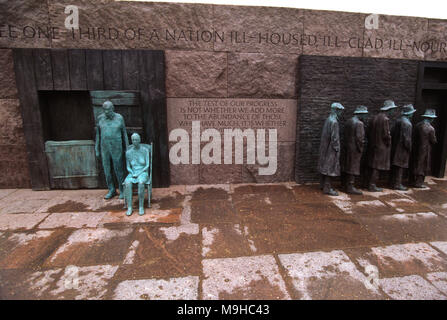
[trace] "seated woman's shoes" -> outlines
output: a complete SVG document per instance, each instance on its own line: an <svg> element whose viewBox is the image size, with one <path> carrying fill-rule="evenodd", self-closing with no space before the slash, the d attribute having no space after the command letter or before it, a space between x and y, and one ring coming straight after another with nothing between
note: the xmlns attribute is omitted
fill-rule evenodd
<svg viewBox="0 0 447 320"><path fill-rule="evenodd" d="M129 208L126 213L127 216L131 216L132 214L132 208Z"/></svg>

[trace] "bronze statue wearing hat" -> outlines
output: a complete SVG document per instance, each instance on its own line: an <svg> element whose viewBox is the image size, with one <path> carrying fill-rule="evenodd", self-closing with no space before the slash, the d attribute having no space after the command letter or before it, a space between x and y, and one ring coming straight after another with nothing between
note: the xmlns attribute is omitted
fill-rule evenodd
<svg viewBox="0 0 447 320"><path fill-rule="evenodd" d="M354 116L346 122L344 131L346 148L345 159L343 171L346 175L346 193L362 195L361 191L354 187L355 177L360 175L360 164L365 141L365 134L364 123L367 119L368 113L367 107L363 106L358 106L354 112Z"/></svg>
<svg viewBox="0 0 447 320"><path fill-rule="evenodd" d="M340 176L340 146L339 127L338 118L341 114L344 108L340 103L333 103L331 106L331 112L324 124L322 132L319 153L318 169L321 174L321 186L323 193L334 196L339 194L331 187L331 177Z"/></svg>
<svg viewBox="0 0 447 320"><path fill-rule="evenodd" d="M402 107L402 113L401 118L397 119L392 130L392 147L391 151L392 179L392 185L393 189L405 191L408 188L402 185L402 180L403 170L408 168L412 144L412 126L411 119L415 111L413 105L409 104Z"/></svg>
<svg viewBox="0 0 447 320"><path fill-rule="evenodd" d="M388 114L392 114L395 108L397 107L392 100L386 100L383 107L380 109L380 113L376 115L372 118L368 134L368 155L367 162L370 169L370 175L368 185L368 190L372 192L379 192L383 190L377 187L376 184L379 174L379 170L389 171L390 167L391 137Z"/></svg>
<svg viewBox="0 0 447 320"><path fill-rule="evenodd" d="M436 144L437 142L435 130L431 123L432 123L436 117L435 110L428 108L422 116L424 119L415 126L414 145L414 155L413 174L415 182L414 187L419 188L424 188L425 186L423 183L426 175L431 174L431 155L432 145Z"/></svg>

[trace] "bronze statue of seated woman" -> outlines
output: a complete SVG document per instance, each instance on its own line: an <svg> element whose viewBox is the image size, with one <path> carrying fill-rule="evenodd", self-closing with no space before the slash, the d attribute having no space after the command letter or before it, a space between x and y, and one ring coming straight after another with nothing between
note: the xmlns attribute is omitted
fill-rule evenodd
<svg viewBox="0 0 447 320"><path fill-rule="evenodd" d="M124 187L125 199L128 209L126 213L127 217L131 215L133 210L132 205L132 184L138 184L139 214L143 215L145 211L144 206L145 186L149 180L149 173L148 173L150 164L149 155L149 150L141 145L141 138L136 132L131 136L132 144L126 152L126 159L127 169L129 173L124 182Z"/></svg>

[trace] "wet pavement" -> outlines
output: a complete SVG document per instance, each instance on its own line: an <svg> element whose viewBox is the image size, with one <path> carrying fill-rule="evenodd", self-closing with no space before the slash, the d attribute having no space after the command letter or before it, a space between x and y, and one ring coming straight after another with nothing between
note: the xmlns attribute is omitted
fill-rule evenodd
<svg viewBox="0 0 447 320"><path fill-rule="evenodd" d="M17 190L0 190L0 299L316 299L447 299L447 179L428 179L428 188L400 192L386 189L381 193L366 192L361 196L351 196L342 192L336 197L322 195L317 185L297 185L293 183L265 184L175 186L165 189L154 189L152 207L141 217L136 210L131 217L125 216L122 199L103 200L104 190L45 191Z"/></svg>

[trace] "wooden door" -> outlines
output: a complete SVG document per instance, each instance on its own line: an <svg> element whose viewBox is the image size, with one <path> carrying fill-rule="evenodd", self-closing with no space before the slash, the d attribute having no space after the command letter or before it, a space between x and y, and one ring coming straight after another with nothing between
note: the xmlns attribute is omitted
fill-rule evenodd
<svg viewBox="0 0 447 320"><path fill-rule="evenodd" d="M417 89L417 95L415 119L413 122L416 123L422 120L420 116L424 113L426 109L435 109L438 118L432 124L435 129L438 143L432 147L432 175L436 177L444 177L446 169L447 153L447 67L447 63L443 62L420 62L419 67Z"/></svg>

